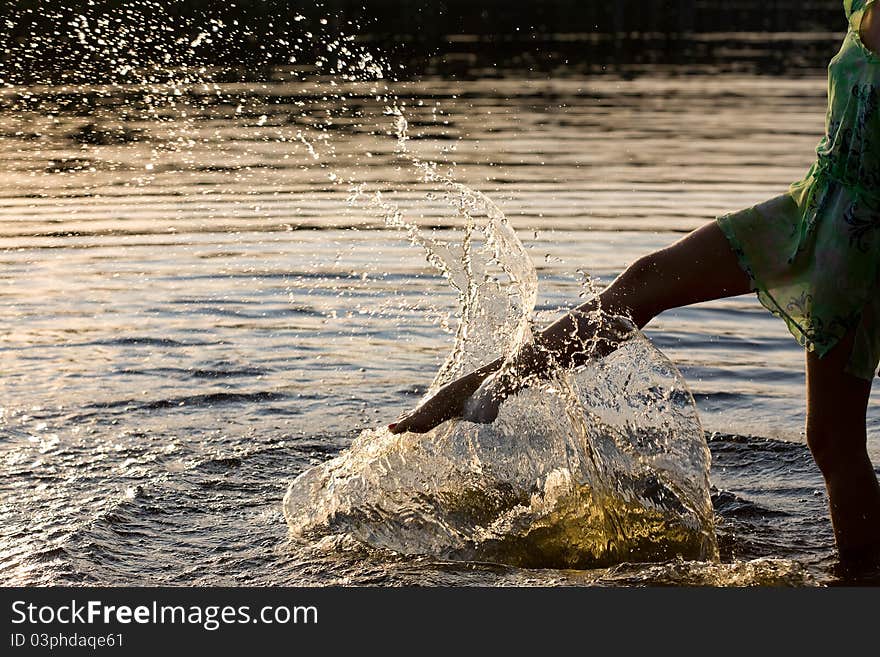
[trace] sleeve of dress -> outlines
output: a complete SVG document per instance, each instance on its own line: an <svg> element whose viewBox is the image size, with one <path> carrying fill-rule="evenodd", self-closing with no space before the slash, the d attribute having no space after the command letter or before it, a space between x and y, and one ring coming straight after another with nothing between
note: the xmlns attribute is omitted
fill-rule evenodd
<svg viewBox="0 0 880 657"><path fill-rule="evenodd" d="M858 32L862 18L867 8L875 2L875 0L843 0L844 10L847 17L850 28Z"/></svg>

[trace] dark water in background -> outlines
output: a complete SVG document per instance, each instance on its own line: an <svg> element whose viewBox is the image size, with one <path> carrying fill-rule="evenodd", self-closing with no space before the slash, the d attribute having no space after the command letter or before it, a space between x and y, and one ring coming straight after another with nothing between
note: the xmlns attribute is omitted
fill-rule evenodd
<svg viewBox="0 0 880 657"><path fill-rule="evenodd" d="M219 103L174 121L133 119L124 93L88 94L34 86L38 111L8 111L0 115L0 315L4 328L0 337L0 523L0 581L7 584L700 584L834 582L832 539L822 481L803 443L803 354L781 325L748 296L667 313L649 326L648 336L681 367L694 392L709 439L722 563L627 564L596 571L521 570L492 564L441 563L341 547L336 551L288 546L280 499L293 476L342 450L361 428L387 422L416 401L450 346L456 299L405 237L347 202L348 178L381 187L415 221L454 236L454 222L394 152L395 140L381 126L361 124L334 110L341 88L329 77L302 85L280 71L242 106ZM608 283L629 261L714 217L780 193L807 170L822 129L826 84L821 74L781 77L659 66L632 74L484 77L474 72L472 81L433 77L394 86L410 124L411 151L454 170L455 179L487 193L507 213L539 268L542 320L577 300L582 269ZM321 168L296 134L312 127L297 121L299 101L327 97L326 139L306 139L329 167ZM876 398L869 413L869 449L880 464ZM361 103L364 116L382 115L382 102L366 95L346 101Z"/></svg>

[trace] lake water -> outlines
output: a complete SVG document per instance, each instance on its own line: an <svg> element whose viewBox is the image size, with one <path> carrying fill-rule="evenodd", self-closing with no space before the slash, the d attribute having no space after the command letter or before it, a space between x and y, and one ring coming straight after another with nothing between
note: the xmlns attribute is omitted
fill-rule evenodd
<svg viewBox="0 0 880 657"><path fill-rule="evenodd" d="M659 69L634 75L509 76L463 80L434 77L367 88L324 76L302 81L281 70L269 82L187 86L178 104L149 105L139 89L35 87L5 91L0 124L0 363L0 492L0 581L6 584L218 585L383 584L504 585L834 583L833 541L822 480L803 442L803 350L751 295L668 312L650 324L645 334L678 365L692 388L709 441L721 563L623 564L602 570L564 571L394 556L355 548L332 551L288 543L280 499L294 476L344 449L360 429L387 423L418 400L451 345L457 299L416 248L369 209L348 203L353 184L384 191L410 221L455 240L458 222L401 155L385 108L395 103L409 121L409 151L492 198L506 214L539 268L539 320L550 320L583 292L581 270L607 284L632 260L719 215L782 193L808 169L825 120L825 79L820 75L778 77L718 71L687 74ZM880 414L875 393L868 419L870 454L880 465ZM213 93L224 100L189 102Z"/></svg>

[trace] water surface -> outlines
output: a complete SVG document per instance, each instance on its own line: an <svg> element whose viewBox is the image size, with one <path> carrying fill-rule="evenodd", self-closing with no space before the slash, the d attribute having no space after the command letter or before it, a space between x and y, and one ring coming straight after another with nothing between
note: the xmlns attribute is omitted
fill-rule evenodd
<svg viewBox="0 0 880 657"><path fill-rule="evenodd" d="M588 571L562 571L400 557L344 545L331 550L288 545L280 498L297 473L344 450L360 429L390 421L419 398L451 345L456 299L415 248L376 213L348 203L353 183L383 190L410 220L455 240L456 220L400 155L384 109L387 100L322 77L303 85L281 72L246 104L195 103L184 119L172 112L161 122L132 109L139 92L86 93L35 86L28 104L7 89L0 121L0 316L2 501L1 578L6 584L494 584L795 583L833 582L833 544L822 481L803 442L803 353L781 324L747 296L669 312L648 325L647 336L679 365L695 395L714 460L711 475L722 563L622 564ZM822 76L768 77L727 73L677 75L661 71L641 76L511 77L465 81L430 78L391 86L409 122L410 151L492 198L506 212L539 269L539 319L548 320L583 294L581 270L607 283L638 255L668 243L712 217L779 194L808 169L824 120L825 82ZM877 403L869 411L869 450L880 464ZM325 121L301 115L303 99L326 104ZM223 97L243 92L230 84Z"/></svg>

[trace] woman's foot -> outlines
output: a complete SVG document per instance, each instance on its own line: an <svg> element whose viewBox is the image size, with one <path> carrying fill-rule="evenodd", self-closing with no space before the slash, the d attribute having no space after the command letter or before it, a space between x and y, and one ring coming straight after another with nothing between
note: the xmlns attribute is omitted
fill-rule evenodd
<svg viewBox="0 0 880 657"><path fill-rule="evenodd" d="M403 415L395 422L388 425L389 431L394 434L407 432L422 433L429 431L443 422L450 419L461 417L464 412L466 402L480 386L486 376L478 371L459 378L442 387L433 395L426 400L415 409Z"/></svg>
<svg viewBox="0 0 880 657"><path fill-rule="evenodd" d="M503 394L498 373L487 378L472 396L466 400L463 408L462 419L472 422L486 424L494 422L498 415L501 403L509 395Z"/></svg>
<svg viewBox="0 0 880 657"><path fill-rule="evenodd" d="M539 372L545 376L550 362L548 353L530 346L521 351L514 363L499 370L500 361L449 383L415 409L388 426L391 433L413 432L418 433L427 432L446 420L458 418L477 423L490 424L498 417L500 404L509 396L517 391Z"/></svg>
<svg viewBox="0 0 880 657"><path fill-rule="evenodd" d="M498 415L500 404L507 395L501 394L498 376L494 375L490 377L475 391L468 395L464 394L471 389L471 382L455 381L442 388L434 395L426 400L415 409L403 415L395 422L388 425L389 431L394 434L407 432L422 433L429 431L445 421L460 418L471 422L487 424L494 422Z"/></svg>

